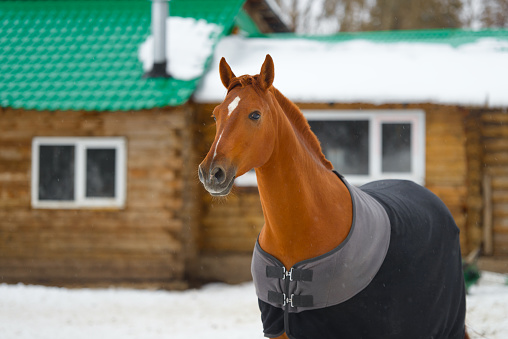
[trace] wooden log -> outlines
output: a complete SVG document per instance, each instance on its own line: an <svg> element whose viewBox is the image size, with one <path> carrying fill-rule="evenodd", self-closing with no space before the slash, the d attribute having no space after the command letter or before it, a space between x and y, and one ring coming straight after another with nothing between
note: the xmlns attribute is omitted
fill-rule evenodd
<svg viewBox="0 0 508 339"><path fill-rule="evenodd" d="M488 166L486 169L487 173L491 175L493 177L499 177L508 176L508 166Z"/></svg>
<svg viewBox="0 0 508 339"><path fill-rule="evenodd" d="M247 225L243 227L235 227L235 223L230 223L225 225L221 227L214 225L209 226L205 224L203 229L203 233L208 239L212 240L218 237L237 239L244 237L251 238L256 238L260 231L263 224L262 220L258 219L245 224Z"/></svg>
<svg viewBox="0 0 508 339"><path fill-rule="evenodd" d="M493 152L508 151L508 140L506 139L486 139L488 140L484 140L484 147L487 153L488 152Z"/></svg>
<svg viewBox="0 0 508 339"><path fill-rule="evenodd" d="M508 177L492 177L491 182L492 180L492 189L496 191L504 191L508 190Z"/></svg>
<svg viewBox="0 0 508 339"><path fill-rule="evenodd" d="M493 233L492 196L492 187L491 178L489 175L485 175L482 182L483 190L483 203L484 207L483 222L483 250L485 255L493 255Z"/></svg>
<svg viewBox="0 0 508 339"><path fill-rule="evenodd" d="M209 251L216 251L224 253L230 252L231 253L252 253L252 250L255 244L255 239L248 239L244 238L233 241L229 238L218 238L211 242L207 242L202 248L202 250Z"/></svg>
<svg viewBox="0 0 508 339"><path fill-rule="evenodd" d="M492 228L495 234L494 237L495 237L500 234L504 234L508 235L508 227L504 226L496 226Z"/></svg>
<svg viewBox="0 0 508 339"><path fill-rule="evenodd" d="M78 281L105 280L119 281L126 280L161 280L182 279L184 271L183 263L174 260L169 261L142 259L128 261L108 260L102 260L93 259L91 260L69 261L65 259L55 259L35 262L30 260L22 261L15 261L0 259L0 271L1 281L5 281L6 279L22 281L30 278L41 281L48 281L48 282L61 280L68 281Z"/></svg>
<svg viewBox="0 0 508 339"><path fill-rule="evenodd" d="M494 246L493 244L494 250L493 255L496 256L507 256L508 254L508 233L504 233L496 232L494 236Z"/></svg>
<svg viewBox="0 0 508 339"><path fill-rule="evenodd" d="M467 202L466 202L469 212L467 213L471 213L473 209L474 210L482 210L483 206L483 201L482 196L479 195L475 196L469 195L467 198Z"/></svg>
<svg viewBox="0 0 508 339"><path fill-rule="evenodd" d="M466 171L466 162L459 162L449 161L449 158L443 161L439 161L435 158L428 161L426 165L426 171L446 171L451 172L457 174L459 173L465 175ZM441 175L450 175L447 173L441 173Z"/></svg>
<svg viewBox="0 0 508 339"><path fill-rule="evenodd" d="M484 125L482 129L482 135L487 138L504 138L508 137L508 126L502 125Z"/></svg>
<svg viewBox="0 0 508 339"><path fill-rule="evenodd" d="M508 153L504 152L491 152L486 154L485 153L484 161L489 165L497 166L502 165L508 166Z"/></svg>
<svg viewBox="0 0 508 339"><path fill-rule="evenodd" d="M482 115L481 120L485 123L508 123L508 114L504 112L490 112Z"/></svg>
<svg viewBox="0 0 508 339"><path fill-rule="evenodd" d="M101 251L105 253L112 251L157 251L178 252L181 248L181 241L170 233L158 232L139 231L130 233L124 232L102 232L96 229L95 232L81 233L76 233L64 232L58 233L53 230L47 230L35 232L29 232L21 233L0 231L0 242L3 253L17 252L22 253L29 250L29 248L44 248L67 251Z"/></svg>
<svg viewBox="0 0 508 339"><path fill-rule="evenodd" d="M508 218L493 218L493 229L499 227L508 228Z"/></svg>
<svg viewBox="0 0 508 339"><path fill-rule="evenodd" d="M506 191L494 191L492 195L492 200L494 204L508 203L508 192Z"/></svg>

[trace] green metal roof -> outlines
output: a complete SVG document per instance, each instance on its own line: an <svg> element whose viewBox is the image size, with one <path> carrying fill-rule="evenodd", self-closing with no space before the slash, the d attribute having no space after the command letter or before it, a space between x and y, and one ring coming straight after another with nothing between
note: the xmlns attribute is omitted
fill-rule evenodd
<svg viewBox="0 0 508 339"><path fill-rule="evenodd" d="M194 91L200 78L185 81L176 79L143 79L142 65L138 58L138 48L150 33L150 2L146 0L107 1L101 0L75 1L0 1L0 106L40 110L92 110L103 111L134 110L165 106L175 106L185 103ZM171 15L205 20L223 27L222 34L211 38L217 42L221 36L228 33L244 0L171 0L170 5Z"/></svg>
<svg viewBox="0 0 508 339"><path fill-rule="evenodd" d="M482 38L493 38L497 39L508 40L508 29L488 29L476 31L457 29L434 29L432 30L410 30L388 31L358 32L346 32L333 35L319 36L308 36L293 34L271 34L265 37L272 37L280 39L290 39L301 38L331 43L342 42L352 40L367 40L375 42L386 43L406 42L415 43L440 43L455 46L474 42Z"/></svg>
<svg viewBox="0 0 508 339"><path fill-rule="evenodd" d="M244 9L241 9L238 14L235 21L237 27L246 35L250 37L259 37L263 36L263 34L259 29L256 24L252 19L245 11Z"/></svg>

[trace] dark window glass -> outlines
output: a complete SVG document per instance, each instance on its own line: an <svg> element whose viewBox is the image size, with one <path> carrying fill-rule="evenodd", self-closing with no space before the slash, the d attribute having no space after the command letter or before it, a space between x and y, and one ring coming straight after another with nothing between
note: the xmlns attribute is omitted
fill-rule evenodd
<svg viewBox="0 0 508 339"><path fill-rule="evenodd" d="M404 173L411 172L411 124L407 123L382 123L382 172L387 172Z"/></svg>
<svg viewBox="0 0 508 339"><path fill-rule="evenodd" d="M309 121L312 129L320 141L324 153L327 158L341 174L348 175L348 174L365 175L369 175L369 120L363 120L353 121L346 120L342 121Z"/></svg>
<svg viewBox="0 0 508 339"><path fill-rule="evenodd" d="M116 166L116 149L87 149L86 154L86 197L115 197L115 178L116 174L115 170Z"/></svg>
<svg viewBox="0 0 508 339"><path fill-rule="evenodd" d="M49 146L39 145L39 185L38 189L39 193L39 200L52 200L65 201L74 200L74 183L75 167L74 158L75 146Z"/></svg>

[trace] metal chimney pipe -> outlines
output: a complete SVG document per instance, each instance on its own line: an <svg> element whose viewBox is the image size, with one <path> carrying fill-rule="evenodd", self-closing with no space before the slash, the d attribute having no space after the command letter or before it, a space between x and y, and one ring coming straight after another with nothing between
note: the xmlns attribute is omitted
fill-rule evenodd
<svg viewBox="0 0 508 339"><path fill-rule="evenodd" d="M152 0L151 9L151 28L154 45L154 61L152 69L149 72L145 73L143 77L148 78L170 78L171 76L167 73L166 38L166 21L169 14L169 7L168 0Z"/></svg>

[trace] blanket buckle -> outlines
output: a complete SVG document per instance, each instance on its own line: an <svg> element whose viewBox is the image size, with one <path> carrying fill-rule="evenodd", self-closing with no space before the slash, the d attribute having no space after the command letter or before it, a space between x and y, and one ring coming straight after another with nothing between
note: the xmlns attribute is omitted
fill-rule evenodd
<svg viewBox="0 0 508 339"><path fill-rule="evenodd" d="M282 280L285 280L287 276L288 278L289 276L289 280L292 281L293 281L293 268L292 268L288 271L284 266L283 268L283 275Z"/></svg>
<svg viewBox="0 0 508 339"><path fill-rule="evenodd" d="M283 295L283 307L287 305L288 304L290 304L291 307L295 307L293 303L293 300L294 294L290 294L292 295L288 298L286 294L284 292Z"/></svg>

